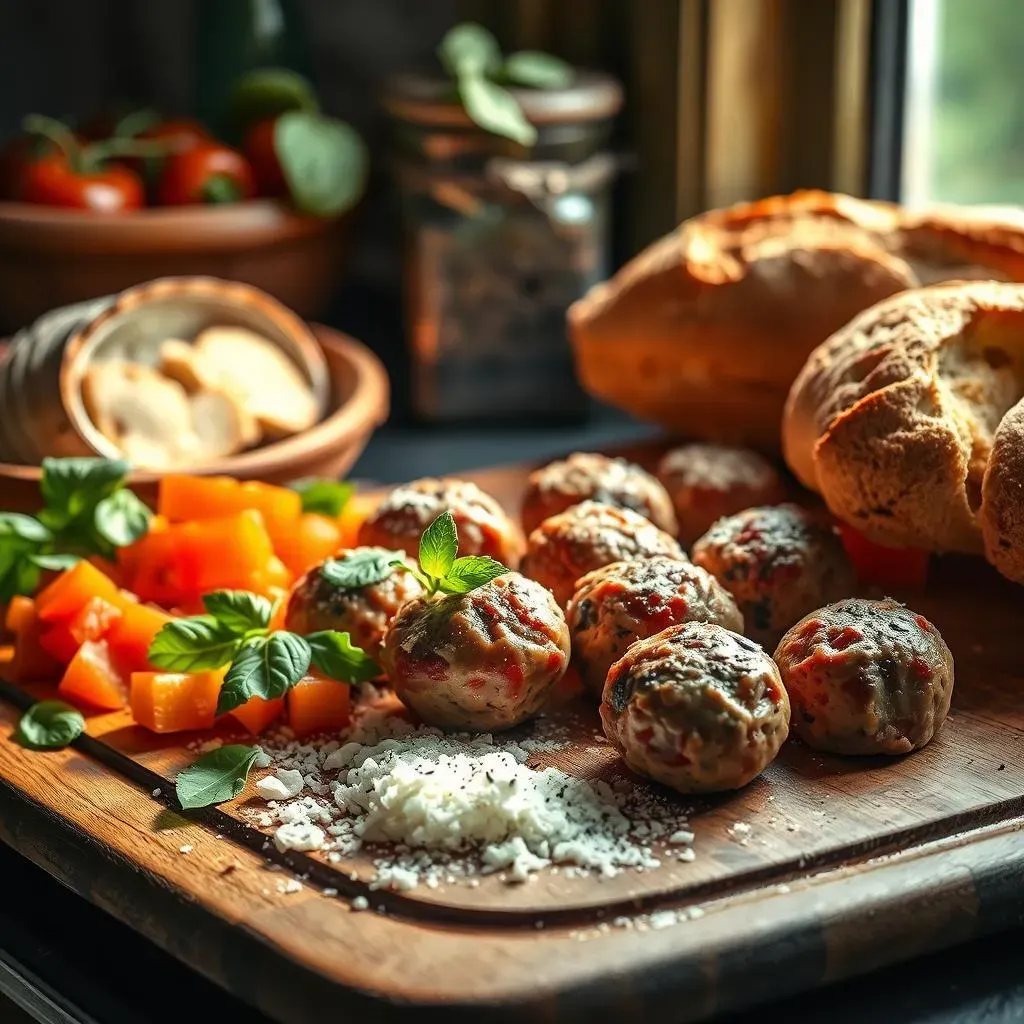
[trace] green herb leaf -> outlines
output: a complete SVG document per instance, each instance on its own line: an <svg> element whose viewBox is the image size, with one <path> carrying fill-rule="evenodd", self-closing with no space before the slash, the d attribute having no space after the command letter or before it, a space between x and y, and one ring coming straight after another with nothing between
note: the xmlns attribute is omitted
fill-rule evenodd
<svg viewBox="0 0 1024 1024"><path fill-rule="evenodd" d="M557 57L540 51L519 51L512 54L506 59L502 69L502 74L505 80L520 85L539 89L552 88L561 88L571 84L574 78L574 71L571 65Z"/></svg>
<svg viewBox="0 0 1024 1024"><path fill-rule="evenodd" d="M478 74L483 75L497 71L501 63L501 56L498 42L490 32L479 24L469 22L456 25L446 33L438 50L439 57L450 74L457 77L469 74Z"/></svg>
<svg viewBox="0 0 1024 1024"><path fill-rule="evenodd" d="M381 675L381 670L377 663L360 648L351 643L350 635L346 632L334 631L322 631L307 635L306 639L311 650L312 664L325 676L344 683L357 684L369 681Z"/></svg>
<svg viewBox="0 0 1024 1024"><path fill-rule="evenodd" d="M432 592L434 588L434 582L416 568L408 564L402 559L396 559L390 563L393 570L408 573L414 577L424 588L428 593Z"/></svg>
<svg viewBox="0 0 1024 1024"><path fill-rule="evenodd" d="M211 615L177 619L165 624L155 636L148 652L148 660L157 668L178 672L203 671L219 668L231 662L239 646L239 636L219 622Z"/></svg>
<svg viewBox="0 0 1024 1024"><path fill-rule="evenodd" d="M274 147L293 202L298 210L319 217L335 217L356 203L364 191L368 159L365 145L356 131L343 122L314 113L294 109L280 116L275 124Z"/></svg>
<svg viewBox="0 0 1024 1024"><path fill-rule="evenodd" d="M176 782L176 792L179 803L183 809L204 807L221 803L239 796L244 789L249 772L259 755L259 747L242 745L226 745L202 755L190 766L179 773Z"/></svg>
<svg viewBox="0 0 1024 1024"><path fill-rule="evenodd" d="M456 557L458 546L457 527L450 511L445 511L435 518L421 536L418 557L420 570L427 576L436 580L444 578L451 569Z"/></svg>
<svg viewBox="0 0 1024 1024"><path fill-rule="evenodd" d="M45 553L41 554L34 554L27 556L29 561L36 566L46 571L62 572L72 567L81 561L81 557L73 554L53 553Z"/></svg>
<svg viewBox="0 0 1024 1024"><path fill-rule="evenodd" d="M537 133L533 125L527 120L514 96L505 88L477 73L460 75L458 82L459 94L468 115L472 121L489 132L508 138L524 146L531 146L536 141Z"/></svg>
<svg viewBox="0 0 1024 1024"><path fill-rule="evenodd" d="M318 513L333 518L338 517L348 503L355 490L355 485L348 482L311 478L297 481L290 486L301 495L303 512Z"/></svg>
<svg viewBox="0 0 1024 1024"><path fill-rule="evenodd" d="M449 593L467 593L510 571L506 566L487 556L467 556L456 559L450 570L440 582L440 590Z"/></svg>
<svg viewBox="0 0 1024 1024"><path fill-rule="evenodd" d="M50 542L53 538L52 532L42 523L30 516L16 513L0 513L0 544L6 545L10 540L20 541L27 545L40 545Z"/></svg>
<svg viewBox="0 0 1024 1024"><path fill-rule="evenodd" d="M152 514L148 507L130 490L122 489L99 501L95 509L93 521L96 532L101 538L116 548L128 546L148 533Z"/></svg>
<svg viewBox="0 0 1024 1024"><path fill-rule="evenodd" d="M79 517L117 489L123 482L129 470L129 464L123 460L111 460L96 458L68 458L62 459L46 458L42 463L41 492L49 513L61 520L63 525ZM54 523L46 522L52 528Z"/></svg>
<svg viewBox="0 0 1024 1024"><path fill-rule="evenodd" d="M17 595L32 595L38 588L41 576L41 570L27 557L22 557L15 560L0 576L0 604L5 604Z"/></svg>
<svg viewBox="0 0 1024 1024"><path fill-rule="evenodd" d="M18 725L17 736L19 742L25 746L37 749L58 749L66 747L82 734L85 728L85 719L78 710L59 700L47 700L36 703L22 715Z"/></svg>
<svg viewBox="0 0 1024 1024"><path fill-rule="evenodd" d="M278 631L267 637L257 638L242 647L234 659L226 676L218 698L217 714L221 715L245 703L254 695L267 699L281 697L308 672L312 650L304 637L285 631Z"/></svg>
<svg viewBox="0 0 1024 1024"><path fill-rule="evenodd" d="M241 636L252 630L265 629L269 624L272 613L272 606L270 601L264 597L246 591L234 590L219 590L204 595L202 599L207 612L214 617L223 629L237 636Z"/></svg>
<svg viewBox="0 0 1024 1024"><path fill-rule="evenodd" d="M321 576L329 584L340 589L357 589L377 584L391 576L394 570L395 562L401 552L372 548L358 548L346 553L340 559L327 559L321 568Z"/></svg>
<svg viewBox="0 0 1024 1024"><path fill-rule="evenodd" d="M252 70L239 78L230 95L228 105L231 119L236 128L243 131L255 121L275 117L292 110L317 111L318 105L313 85L303 76L287 68L261 68Z"/></svg>

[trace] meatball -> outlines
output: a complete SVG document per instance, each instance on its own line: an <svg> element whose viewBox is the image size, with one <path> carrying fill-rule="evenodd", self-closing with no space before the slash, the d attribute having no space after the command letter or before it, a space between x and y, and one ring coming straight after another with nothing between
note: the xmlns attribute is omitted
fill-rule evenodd
<svg viewBox="0 0 1024 1024"><path fill-rule="evenodd" d="M576 664L584 685L599 696L602 692L609 668L636 641L687 621L713 622L735 632L743 632L743 619L731 595L709 573L685 560L663 556L628 562L616 562L589 573L579 580L567 613Z"/></svg>
<svg viewBox="0 0 1024 1024"><path fill-rule="evenodd" d="M554 462L530 474L523 502L521 519L528 535L546 519L578 503L589 500L637 512L665 531L675 535L678 526L669 495L657 479L637 465L620 458L611 458L598 454L576 453L564 460Z"/></svg>
<svg viewBox="0 0 1024 1024"><path fill-rule="evenodd" d="M692 548L692 561L711 572L733 595L743 615L747 635L772 648L791 625L814 608L850 595L855 587L855 576L839 538L832 530L818 524L809 513L793 504L749 509L718 521Z"/></svg>
<svg viewBox="0 0 1024 1024"><path fill-rule="evenodd" d="M386 628L403 604L423 594L423 587L409 572L393 572L382 580L365 586L347 587L334 584L324 572L325 563L307 573L293 587L286 610L285 628L303 634L325 630L349 632L352 642L378 661ZM329 561L342 561L350 554L378 552L389 560L398 557L398 553L378 548L357 548L341 554Z"/></svg>
<svg viewBox="0 0 1024 1024"><path fill-rule="evenodd" d="M674 626L634 644L609 670L600 711L606 735L633 770L686 794L737 789L747 784L774 759L788 734L790 704L776 665L757 644L716 624L692 622Z"/></svg>
<svg viewBox="0 0 1024 1024"><path fill-rule="evenodd" d="M691 444L669 451L660 462L657 475L672 500L679 525L678 537L686 545L690 545L710 528L716 520L754 506L777 504L785 500L786 490L781 477L772 464L754 451L710 444Z"/></svg>
<svg viewBox="0 0 1024 1024"><path fill-rule="evenodd" d="M635 512L589 501L572 507L546 520L530 534L521 567L524 574L538 581L551 590L560 606L565 607L574 592L577 581L588 572L612 563L662 555L685 559L685 554L675 539Z"/></svg>
<svg viewBox="0 0 1024 1024"><path fill-rule="evenodd" d="M952 654L933 623L892 600L875 601L851 598L814 611L788 630L774 655L793 704L793 729L808 745L819 750L845 754L903 754L928 744L948 714L954 678Z"/></svg>
<svg viewBox="0 0 1024 1024"><path fill-rule="evenodd" d="M453 479L424 478L394 489L359 527L358 540L360 545L399 548L415 558L422 533L438 515L447 510L452 513L458 531L459 555L487 555L511 567L517 566L522 548L521 533L496 500L470 482Z"/></svg>
<svg viewBox="0 0 1024 1024"><path fill-rule="evenodd" d="M544 587L516 573L508 573L468 593L416 599L402 608L387 631L382 658L386 673L399 698L424 721L440 727L480 731L510 728L537 714L568 666L570 647L568 628L561 610Z"/></svg>

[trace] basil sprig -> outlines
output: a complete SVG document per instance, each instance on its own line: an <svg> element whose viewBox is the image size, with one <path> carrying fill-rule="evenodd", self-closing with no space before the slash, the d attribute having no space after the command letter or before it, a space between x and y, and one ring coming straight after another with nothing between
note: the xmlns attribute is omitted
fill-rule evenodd
<svg viewBox="0 0 1024 1024"><path fill-rule="evenodd" d="M470 119L485 130L527 146L534 145L537 135L535 127L527 120L517 99L502 83L541 89L564 87L572 82L574 75L572 67L557 57L537 51L520 51L503 60L497 41L489 31L476 23L463 23L452 28L444 37L438 51L442 63L456 81L460 99Z"/></svg>
<svg viewBox="0 0 1024 1024"><path fill-rule="evenodd" d="M85 719L78 710L59 700L44 700L36 703L21 716L17 730L17 739L24 746L35 749L60 749L66 747L81 735L85 728Z"/></svg>
<svg viewBox="0 0 1024 1024"><path fill-rule="evenodd" d="M61 571L75 564L80 558L95 555L112 558L118 548L130 545L148 532L151 513L136 495L123 487L130 466L126 461L91 458L44 459L40 487L45 507L34 516L12 513L0 513L0 605L18 594L29 595L37 589L42 571Z"/></svg>
<svg viewBox="0 0 1024 1024"><path fill-rule="evenodd" d="M206 671L229 666L218 698L217 715L225 714L256 696L269 700L283 696L314 667L325 677L346 683L364 683L381 674L378 665L349 639L347 632L321 631L304 636L288 631L268 631L274 607L264 598L245 591L220 590L203 596L205 615L176 619L164 625L154 638L147 656L155 667L177 672Z"/></svg>
<svg viewBox="0 0 1024 1024"><path fill-rule="evenodd" d="M505 565L488 556L477 555L457 557L458 539L456 523L450 511L445 511L435 518L422 534L419 546L418 567L410 566L400 559L394 561L392 565L410 573L422 584L428 595L440 593L457 594L467 593L510 571Z"/></svg>
<svg viewBox="0 0 1024 1024"><path fill-rule="evenodd" d="M244 745L225 745L201 755L193 764L179 772L176 781L176 794L182 809L205 807L220 803L240 795L243 790L250 770L259 756L259 747Z"/></svg>
<svg viewBox="0 0 1024 1024"><path fill-rule="evenodd" d="M340 558L330 559L324 562L320 570L321 578L331 585L340 589L359 589L377 584L391 576L401 558L402 552L376 548L357 548L343 554Z"/></svg>
<svg viewBox="0 0 1024 1024"><path fill-rule="evenodd" d="M355 485L349 482L312 478L295 481L290 487L299 493L302 501L302 511L321 514L333 518L338 517L347 505L355 490Z"/></svg>

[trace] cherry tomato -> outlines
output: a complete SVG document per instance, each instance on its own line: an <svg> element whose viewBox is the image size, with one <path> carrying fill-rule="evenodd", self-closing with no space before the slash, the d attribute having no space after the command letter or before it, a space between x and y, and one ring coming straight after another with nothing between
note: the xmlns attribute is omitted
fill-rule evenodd
<svg viewBox="0 0 1024 1024"><path fill-rule="evenodd" d="M926 585L930 555L927 551L910 548L891 548L873 543L857 530L845 523L839 521L838 528L845 550L859 578L863 583L912 589L921 589Z"/></svg>
<svg viewBox="0 0 1024 1024"><path fill-rule="evenodd" d="M64 152L52 152L26 166L21 173L18 193L21 200L44 205L85 209L103 213L117 213L141 208L144 203L144 190L140 177L129 169L113 163L79 171L73 167Z"/></svg>
<svg viewBox="0 0 1024 1024"><path fill-rule="evenodd" d="M9 200L18 198L21 177L26 167L53 150L51 142L36 137L24 135L10 140L0 148L0 199Z"/></svg>
<svg viewBox="0 0 1024 1024"><path fill-rule="evenodd" d="M170 154L166 159L157 188L157 201L163 205L175 205L232 202L253 197L255 190L252 168L242 154L216 142L198 143L185 151Z"/></svg>
<svg viewBox="0 0 1024 1024"><path fill-rule="evenodd" d="M271 197L285 196L288 191L287 183L277 156L275 142L275 131L276 119L271 118L255 122L246 132L243 149L251 164L260 195Z"/></svg>

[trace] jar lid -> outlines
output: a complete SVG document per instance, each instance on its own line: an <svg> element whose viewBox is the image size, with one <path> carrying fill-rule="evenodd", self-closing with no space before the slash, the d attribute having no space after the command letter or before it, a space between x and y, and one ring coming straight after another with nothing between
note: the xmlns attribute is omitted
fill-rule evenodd
<svg viewBox="0 0 1024 1024"><path fill-rule="evenodd" d="M528 120L535 125L566 124L611 118L621 109L623 97L619 82L611 75L602 72L578 70L571 84L560 88L538 89L506 86L516 99ZM433 75L408 73L393 77L386 87L383 98L384 109L393 117L409 122L439 127L476 127L454 95L454 84L451 79Z"/></svg>

